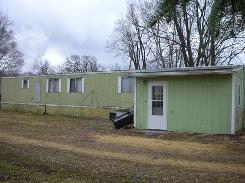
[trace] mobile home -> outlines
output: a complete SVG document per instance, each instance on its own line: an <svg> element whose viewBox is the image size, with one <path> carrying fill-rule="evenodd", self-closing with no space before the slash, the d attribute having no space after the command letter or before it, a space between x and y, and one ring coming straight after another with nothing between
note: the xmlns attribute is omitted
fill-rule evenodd
<svg viewBox="0 0 245 183"><path fill-rule="evenodd" d="M134 104L134 89L131 87L134 87L133 79L128 77L128 72L94 72L96 73L74 74L65 74L45 76L29 76L7 77L2 77L2 86L1 93L2 95L1 108L5 110L10 110L54 114L59 114L79 116L87 118L107 118L109 111L117 109L118 110L122 109L133 108Z"/></svg>
<svg viewBox="0 0 245 183"><path fill-rule="evenodd" d="M3 77L1 83L1 96L2 94L1 108L5 110L26 111L42 113L72 115L90 118L108 118L108 113L113 110L134 109L134 125L136 129L148 129L174 131L196 133L219 134L234 134L245 126L244 119L244 110L245 102L244 97L245 91L244 70L243 66L219 66L215 67L177 68L172 69L114 72L103 72L71 74L66 74L47 76L33 76Z"/></svg>

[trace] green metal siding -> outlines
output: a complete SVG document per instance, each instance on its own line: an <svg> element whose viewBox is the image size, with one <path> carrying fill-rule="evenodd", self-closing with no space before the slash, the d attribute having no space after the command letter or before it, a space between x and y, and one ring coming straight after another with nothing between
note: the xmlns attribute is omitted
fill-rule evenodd
<svg viewBox="0 0 245 183"><path fill-rule="evenodd" d="M140 129L147 129L147 81L155 80L164 81L168 81L168 100L167 127L169 131L195 132L199 133L220 134L229 134L231 131L231 98L232 94L231 85L231 75L204 75L200 76L185 76L167 77L149 78L151 79L143 78L137 78L136 121L136 127Z"/></svg>
<svg viewBox="0 0 245 183"><path fill-rule="evenodd" d="M98 73L100 74L78 75L74 76L74 75L69 76L67 75L60 76L40 77L33 77L3 78L2 89L2 102L32 103L34 103L35 93L35 84L38 80L41 84L41 103L44 104L70 105L95 106L104 106L125 107L129 107L133 106L133 93L117 93L117 86L118 76L123 75L116 73ZM74 78L77 77L85 77L85 93L67 93L67 78ZM61 79L61 93L46 93L46 80L50 78L57 78ZM30 89L21 89L21 79L30 79Z"/></svg>
<svg viewBox="0 0 245 183"><path fill-rule="evenodd" d="M34 77L28 77L6 78L2 78L2 102L30 103L34 103L35 93L35 82L40 80L41 86L41 104L71 105L86 106L99 106L122 107L131 107L134 105L133 101L133 93L117 93L117 88L118 76L125 75L122 73L95 73L97 74L77 75L48 76ZM85 77L85 93L67 93L67 78L73 78L76 77ZM61 79L61 93L46 93L46 80L50 78L57 78ZM29 89L21 89L21 79L30 79L30 85Z"/></svg>

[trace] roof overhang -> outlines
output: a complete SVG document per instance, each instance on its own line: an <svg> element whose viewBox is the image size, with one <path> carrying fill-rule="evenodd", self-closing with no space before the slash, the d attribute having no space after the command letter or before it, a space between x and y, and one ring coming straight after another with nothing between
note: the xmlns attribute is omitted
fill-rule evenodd
<svg viewBox="0 0 245 183"><path fill-rule="evenodd" d="M102 71L96 72L76 73L55 74L53 75L32 75L8 76L4 76L1 78L22 78L41 77L47 77L68 76L78 76L76 75L82 76L96 74L110 74L115 73L131 77L147 77L168 76L180 76L191 75L195 75L222 74L232 74L238 71L244 67L240 65L232 65L230 66L217 66L197 67L189 67L173 68L163 69L143 70L132 70L112 71Z"/></svg>
<svg viewBox="0 0 245 183"><path fill-rule="evenodd" d="M226 74L227 75L232 74L239 71L239 70L243 68L243 66L217 66L213 67L196 67L182 68L168 69L158 70L154 70L146 71L148 70L141 71L137 71L133 73L129 73L129 76L136 77L148 77L167 76L179 76L198 75L222 75Z"/></svg>

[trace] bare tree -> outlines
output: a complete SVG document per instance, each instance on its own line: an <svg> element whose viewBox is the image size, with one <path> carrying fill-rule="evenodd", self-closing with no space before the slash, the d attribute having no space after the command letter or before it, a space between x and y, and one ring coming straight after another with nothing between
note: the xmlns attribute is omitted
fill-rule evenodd
<svg viewBox="0 0 245 183"><path fill-rule="evenodd" d="M134 66L135 69L157 68L183 67L210 66L225 64L235 64L240 54L245 52L245 34L244 13L242 0L237 2L229 0L180 0L176 1L168 0L131 0L128 4L128 8L126 16L117 21L108 47L116 53L128 57L130 70ZM215 11L217 6L219 10L222 5L222 12ZM227 5L223 6L223 2Z"/></svg>
<svg viewBox="0 0 245 183"><path fill-rule="evenodd" d="M76 55L74 54L67 58L64 64L63 63L63 68L64 72L72 72L70 73L79 72L94 72L99 70L99 64L97 63L97 59L93 56L84 55L82 56Z"/></svg>
<svg viewBox="0 0 245 183"><path fill-rule="evenodd" d="M125 18L122 18L117 21L109 43L108 48L112 50L118 55L126 55L129 61L129 69L133 68L137 70L140 69L146 69L148 60L149 50L147 44L147 37L145 37L145 29L143 25L141 24L143 23L140 14L139 10L135 1L131 1L128 5L127 14Z"/></svg>
<svg viewBox="0 0 245 183"><path fill-rule="evenodd" d="M40 58L38 63L34 64L33 69L33 73L36 75L46 75L55 74L55 72L54 68L50 65L48 61L46 60L42 61L44 60L41 59Z"/></svg>
<svg viewBox="0 0 245 183"><path fill-rule="evenodd" d="M174 42L170 40L175 39L176 35L174 32L170 32L167 23L163 21L158 21L155 25L150 27L148 26L149 20L152 16L156 7L157 1L153 0L131 0L128 5L127 13L125 18L118 20L115 26L108 49L111 49L119 55L126 55L129 60L129 69L131 69L133 64L134 69L159 68L178 67L182 62L180 58L180 53L178 45L178 42Z"/></svg>
<svg viewBox="0 0 245 183"><path fill-rule="evenodd" d="M8 17L1 12L0 13L0 75L5 74L14 73L18 73L21 69L24 63L23 54L18 50L17 45L17 44L14 38L14 34L12 30L11 29L12 22L9 21Z"/></svg>
<svg viewBox="0 0 245 183"><path fill-rule="evenodd" d="M187 67L200 66L205 66L221 64L228 64L235 63L234 57L235 58L244 51L245 47L244 36L244 29L241 23L238 22L243 20L240 18L236 18L228 13L225 16L224 12L221 17L224 18L218 18L214 23L213 19L209 20L212 16L211 12L214 12L214 0L183 0L179 1L161 0L159 3L156 15L153 17L153 21L151 21L151 25L156 25L159 21L167 23L169 29L167 31L175 36L169 40L171 44L175 44L180 51L180 57L183 61L183 66ZM233 30L237 30L235 34ZM237 28L233 29L238 24Z"/></svg>
<svg viewBox="0 0 245 183"><path fill-rule="evenodd" d="M175 39L175 35L177 35L173 32L168 31L169 27L165 21L157 21L154 26L148 26L150 20L156 9L157 1L155 0L147 0L141 1L139 0L137 4L137 8L139 9L141 18L143 23L142 26L144 26L144 32L147 42L146 46L149 50L148 61L148 67L167 68L173 67L177 67L181 64L181 60L179 58L180 56L177 44L171 41L169 41Z"/></svg>

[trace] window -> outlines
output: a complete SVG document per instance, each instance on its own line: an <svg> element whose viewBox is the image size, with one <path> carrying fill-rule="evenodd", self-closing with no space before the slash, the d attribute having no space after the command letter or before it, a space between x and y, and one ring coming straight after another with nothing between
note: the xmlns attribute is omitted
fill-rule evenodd
<svg viewBox="0 0 245 183"><path fill-rule="evenodd" d="M60 87L61 83L61 80L59 79L49 79L47 82L48 87L46 88L48 88L48 92L51 93L57 93L61 92L61 85Z"/></svg>
<svg viewBox="0 0 245 183"><path fill-rule="evenodd" d="M163 86L152 86L152 115L163 115Z"/></svg>
<svg viewBox="0 0 245 183"><path fill-rule="evenodd" d="M126 92L133 93L135 89L135 82L134 78L130 77L119 77L118 80L118 93L124 93Z"/></svg>
<svg viewBox="0 0 245 183"><path fill-rule="evenodd" d="M67 91L68 93L72 92L70 93L74 92L83 93L84 91L84 78L70 78L71 79L68 79L67 87Z"/></svg>
<svg viewBox="0 0 245 183"><path fill-rule="evenodd" d="M23 80L22 81L22 89L26 89L29 88L29 80L25 79Z"/></svg>
<svg viewBox="0 0 245 183"><path fill-rule="evenodd" d="M242 85L238 84L238 106L242 105L241 104L241 86Z"/></svg>

